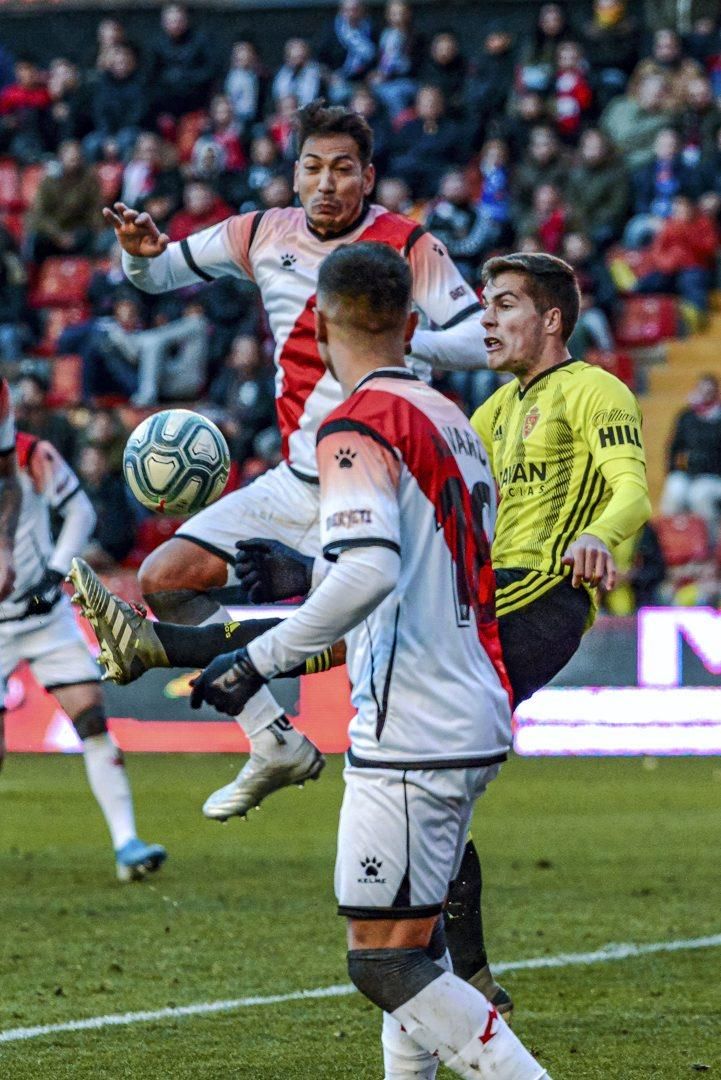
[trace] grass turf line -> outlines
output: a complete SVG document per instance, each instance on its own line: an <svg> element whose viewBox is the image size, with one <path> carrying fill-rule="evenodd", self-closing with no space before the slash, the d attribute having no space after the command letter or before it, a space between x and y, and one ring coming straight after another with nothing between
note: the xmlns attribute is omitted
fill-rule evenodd
<svg viewBox="0 0 721 1080"><path fill-rule="evenodd" d="M248 823L207 824L198 813L205 794L237 771L237 758L143 757L131 761L141 836L168 843L172 860L150 886L125 888L113 883L112 855L77 759L10 757L0 783L2 821L0 893L4 912L2 1029L72 1020L78 1017L256 994L265 995L346 982L342 921L333 914L332 877L335 820L341 795L340 762L333 762L319 784L277 794ZM717 931L718 761L678 759L648 770L638 761L512 761L479 806L474 832L484 857L488 935L493 955L504 958L594 950L607 941L654 941L696 937ZM506 979L519 1005L518 1029L558 1080L691 1076L693 1063L721 1067L716 1035L718 954L651 955L620 965L568 970L516 971ZM69 1034L0 1048L0 1073L13 1077L142 1077L378 1078L381 1074L376 1013L357 998L294 1002L263 1010L90 1033Z"/></svg>

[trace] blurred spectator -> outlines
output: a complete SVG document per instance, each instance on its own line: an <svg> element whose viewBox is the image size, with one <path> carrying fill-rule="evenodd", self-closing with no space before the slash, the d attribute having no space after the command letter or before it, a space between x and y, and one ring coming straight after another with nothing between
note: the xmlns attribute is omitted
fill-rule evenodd
<svg viewBox="0 0 721 1080"><path fill-rule="evenodd" d="M513 181L513 189L516 212L521 214L530 208L535 191L541 184L552 184L560 187L565 184L568 170L568 164L557 135L549 126L538 126L531 130L530 141L525 154L515 171Z"/></svg>
<svg viewBox="0 0 721 1080"><path fill-rule="evenodd" d="M718 525L721 505L721 399L718 381L715 375L709 374L700 377L689 398L689 405L677 417L669 449L668 472L661 499L661 513L665 515L687 512L697 514L706 521L715 534Z"/></svg>
<svg viewBox="0 0 721 1080"><path fill-rule="evenodd" d="M699 171L685 164L682 156L679 136L673 128L666 128L659 132L654 143L654 157L649 163L636 169L631 176L635 214L650 214L663 219L670 216L673 198L679 193L694 198L701 195L702 187Z"/></svg>
<svg viewBox="0 0 721 1080"><path fill-rule="evenodd" d="M614 549L614 558L617 568L616 587L609 593L603 595L603 608L612 615L623 616L633 615L641 607L657 605L660 601L660 589L666 574L666 566L658 536L653 526L649 521L636 536L628 539Z"/></svg>
<svg viewBox="0 0 721 1080"><path fill-rule="evenodd" d="M557 129L565 142L574 144L578 141L584 121L591 108L593 101L593 94L587 73L587 65L580 45L572 41L566 41L559 44L556 55L556 68L552 104Z"/></svg>
<svg viewBox="0 0 721 1080"><path fill-rule="evenodd" d="M212 135L207 134L199 136L193 147L190 164L186 171L188 179L195 180L211 185L223 201L237 208L243 200L245 192L244 170L231 171L227 168L225 152Z"/></svg>
<svg viewBox="0 0 721 1080"><path fill-rule="evenodd" d="M509 31L499 24L492 24L487 28L484 38L482 52L473 72L467 80L466 97L466 107L472 123L474 117L478 119L473 145L479 145L488 130L489 122L495 113L503 111L513 86L515 63L513 48L513 39Z"/></svg>
<svg viewBox="0 0 721 1080"><path fill-rule="evenodd" d="M534 234L539 238L543 250L553 254L559 254L564 233L568 214L560 189L557 185L543 183L535 190L531 209L519 219L518 225L520 232Z"/></svg>
<svg viewBox="0 0 721 1080"><path fill-rule="evenodd" d="M276 106L283 97L292 96L297 100L299 108L304 106L320 96L322 87L322 75L320 65L313 60L309 43L303 38L295 37L287 40L284 49L284 63L277 72L272 84L272 96Z"/></svg>
<svg viewBox="0 0 721 1080"><path fill-rule="evenodd" d="M218 94L214 96L211 102L209 128L203 137L212 139L223 151L225 171L238 172L246 166L247 160L242 144L242 128L234 116L230 99L227 95Z"/></svg>
<svg viewBox="0 0 721 1080"><path fill-rule="evenodd" d="M52 101L42 73L36 63L28 58L18 58L14 66L15 81L0 91L0 153L8 153L23 163L38 162L52 141L50 109Z"/></svg>
<svg viewBox="0 0 721 1080"><path fill-rule="evenodd" d="M445 100L442 92L438 87L429 85L420 87L415 101L416 119L407 122L394 137L390 168L394 174L406 180L415 197L429 198L436 192L441 177L451 163L459 160L461 151L458 126L445 115Z"/></svg>
<svg viewBox="0 0 721 1080"><path fill-rule="evenodd" d="M578 321L569 342L569 352L577 359L583 359L587 351L591 349L612 354L615 344L610 319L616 305L616 290L604 260L595 256L592 242L588 236L579 232L569 232L563 239L561 255L573 268L577 276L581 297L581 309Z"/></svg>
<svg viewBox="0 0 721 1080"><path fill-rule="evenodd" d="M181 240L192 234L217 223L232 215L232 209L220 199L209 184L197 181L189 181L185 186L183 193L183 207L169 220L167 233L171 240Z"/></svg>
<svg viewBox="0 0 721 1080"><path fill-rule="evenodd" d="M477 206L479 226L482 222L487 230L485 245L489 246L512 242L510 226L512 210L510 182L510 156L507 144L502 139L492 139L487 141L481 149L479 168L481 180L481 190Z"/></svg>
<svg viewBox="0 0 721 1080"><path fill-rule="evenodd" d="M21 360L24 346L31 341L26 304L26 291L27 275L22 262L15 250L8 233L0 226L0 364L15 363Z"/></svg>
<svg viewBox="0 0 721 1080"><path fill-rule="evenodd" d="M262 430L275 426L275 388L273 371L263 360L257 337L242 335L235 336L222 369L211 386L209 396L212 401L226 410L227 417L224 429L232 439L232 457L241 463L250 456L255 438Z"/></svg>
<svg viewBox="0 0 721 1080"><path fill-rule="evenodd" d="M146 132L138 136L131 159L124 170L121 198L123 202L134 208L146 210L162 228L179 206L182 198L182 179L176 163L174 151L161 141L157 134Z"/></svg>
<svg viewBox="0 0 721 1080"><path fill-rule="evenodd" d="M427 85L438 87L443 93L449 116L457 118L462 115L464 107L468 69L468 63L461 51L458 38L454 31L448 29L435 33L431 40L428 57L422 65L419 74L419 81Z"/></svg>
<svg viewBox="0 0 721 1080"><path fill-rule="evenodd" d="M209 369L214 372L224 360L237 334L259 337L260 309L257 287L251 282L226 276L203 287L196 293L196 298L202 306L212 330L209 342Z"/></svg>
<svg viewBox="0 0 721 1080"><path fill-rule="evenodd" d="M263 186L261 190L261 209L286 208L292 204L293 200L293 193L289 180L284 176L280 175L269 179Z"/></svg>
<svg viewBox="0 0 721 1080"><path fill-rule="evenodd" d="M86 164L80 144L70 139L59 146L57 166L51 168L41 182L27 220L28 248L34 261L39 262L50 255L91 254L95 241L102 227L101 209L102 201L100 187L94 170Z"/></svg>
<svg viewBox="0 0 721 1080"><path fill-rule="evenodd" d="M82 447L91 446L100 449L105 455L110 473L121 476L123 469L123 455L128 435L116 411L112 409L98 408L91 413L83 430L81 439Z"/></svg>
<svg viewBox="0 0 721 1080"><path fill-rule="evenodd" d="M717 17L717 12L713 11L706 17L696 17L690 32L685 35L685 47L688 54L701 63L704 68L712 71L721 50L721 41Z"/></svg>
<svg viewBox="0 0 721 1080"><path fill-rule="evenodd" d="M111 315L118 293L127 293L131 289L122 269L120 245L115 244L111 250L109 266L98 267L94 270L89 283L87 297L90 304L93 316L98 317ZM147 294L138 293L138 301L142 303Z"/></svg>
<svg viewBox="0 0 721 1080"><path fill-rule="evenodd" d="M99 75L92 95L93 121L93 131L86 136L84 143L85 150L91 160L97 160L104 143L110 139L117 143L120 155L125 159L129 156L136 142L147 107L146 89L139 72L137 56L133 48L126 44L120 44L108 51L105 64Z"/></svg>
<svg viewBox="0 0 721 1080"><path fill-rule="evenodd" d="M118 18L109 17L101 19L97 26L96 37L96 50L93 65L99 71L105 70L114 49L119 45L127 45L127 37L124 25Z"/></svg>
<svg viewBox="0 0 721 1080"><path fill-rule="evenodd" d="M49 386L48 380L37 371L22 372L13 389L13 397L18 429L52 443L69 463L75 460L77 445L77 432L63 412L48 407L47 398Z"/></svg>
<svg viewBox="0 0 721 1080"><path fill-rule="evenodd" d="M629 14L627 0L594 0L592 16L584 27L583 42L587 58L591 68L591 76L595 91L598 108L602 110L614 96L623 92L637 59L639 38L636 20Z"/></svg>
<svg viewBox="0 0 721 1080"><path fill-rule="evenodd" d="M544 127L547 123L546 109L544 99L536 91L527 91L512 98L510 109L507 115L496 115L489 118L488 131L493 137L503 138L509 146L511 160L516 161L521 159L530 141L532 130L537 127Z"/></svg>
<svg viewBox="0 0 721 1080"><path fill-rule="evenodd" d="M692 200L683 195L677 195L673 200L671 216L664 222L648 250L648 263L653 268L639 279L635 288L638 293L675 292L689 306L691 318L704 316L708 309L708 294L712 283L716 252L719 244L718 228L714 220L697 210Z"/></svg>
<svg viewBox="0 0 721 1080"><path fill-rule="evenodd" d="M207 376L210 328L202 307L197 301L191 301L184 308L181 318L140 332L134 336L131 346L134 350L137 367L137 385L131 398L133 405L144 407L155 405L160 400L195 400L204 388Z"/></svg>
<svg viewBox="0 0 721 1080"><path fill-rule="evenodd" d="M687 32L695 22L701 19L715 18L718 13L718 0L682 0L681 4L678 0L644 0L643 7L643 14L645 23L653 29L668 27L675 27L681 32Z"/></svg>
<svg viewBox="0 0 721 1080"><path fill-rule="evenodd" d="M78 462L79 477L96 513L96 523L92 538L82 554L88 563L99 571L112 569L128 555L133 546L135 537L135 514L124 478L112 472L106 453L99 446L87 445L81 451Z"/></svg>
<svg viewBox="0 0 721 1080"><path fill-rule="evenodd" d="M657 30L653 37L652 55L640 61L631 76L630 85L632 89L642 80L649 75L659 75L667 80L668 90L668 106L676 112L682 107L685 99L687 85L694 78L703 77L703 68L696 60L684 55L681 38L674 29L665 28Z"/></svg>
<svg viewBox="0 0 721 1080"><path fill-rule="evenodd" d="M320 40L317 52L318 60L330 70L329 90L332 101L340 102L348 99L352 83L362 80L372 69L377 57L376 37L364 3L360 0L341 0L334 22L327 26Z"/></svg>
<svg viewBox="0 0 721 1080"><path fill-rule="evenodd" d="M582 134L576 163L570 171L565 191L573 227L590 235L595 245L604 248L619 237L628 213L629 199L629 184L626 169L619 159L606 135L598 129L592 128Z"/></svg>
<svg viewBox="0 0 721 1080"><path fill-rule="evenodd" d="M88 82L82 78L77 65L64 58L57 58L50 62L47 86L52 102L50 109L50 117L52 125L52 144L55 149L60 142L70 139L81 139L93 129L92 95Z"/></svg>
<svg viewBox="0 0 721 1080"><path fill-rule="evenodd" d="M457 169L447 173L440 184L439 199L434 203L426 222L426 228L445 245L464 277L469 281L473 280L480 255L484 248L481 238L471 246L467 245L469 237L474 231L478 216L474 204L468 179L464 171Z"/></svg>
<svg viewBox="0 0 721 1080"><path fill-rule="evenodd" d="M349 103L349 107L363 117L368 123L373 133L374 147L373 159L378 174L382 176L386 172L393 134L390 122L384 107L380 104L375 94L367 86L359 86L354 92Z"/></svg>
<svg viewBox="0 0 721 1080"><path fill-rule="evenodd" d="M678 120L681 143L681 152L685 164L690 167L694 167L714 150L717 133L721 124L721 116L714 100L711 84L707 78L692 78L686 86L683 107Z"/></svg>
<svg viewBox="0 0 721 1080"><path fill-rule="evenodd" d="M544 95L551 91L555 70L557 47L569 34L569 28L565 11L560 3L544 3L540 7L534 29L522 51L518 71L519 91L534 91Z"/></svg>
<svg viewBox="0 0 721 1080"><path fill-rule="evenodd" d="M258 121L261 115L264 103L267 79L254 44L246 40L235 42L232 50L230 67L224 83L224 91L231 103L233 113L243 135L247 137L252 125Z"/></svg>
<svg viewBox="0 0 721 1080"><path fill-rule="evenodd" d="M14 79L14 60L12 54L4 45L0 44L0 90L11 84Z"/></svg>
<svg viewBox="0 0 721 1080"><path fill-rule="evenodd" d="M154 94L154 106L157 114L169 114L175 118L204 106L216 68L214 54L204 34L192 27L186 8L180 4L172 3L163 7L161 14L161 33L156 42L151 56L149 84Z"/></svg>
<svg viewBox="0 0 721 1080"><path fill-rule="evenodd" d="M83 400L88 402L100 397L116 393L128 399L137 387L137 345L133 340L143 327L143 311L135 292L125 289L116 293L110 315L92 319L85 323L66 327L61 334L58 343L58 353L76 354L81 356L83 367Z"/></svg>
<svg viewBox="0 0 721 1080"><path fill-rule="evenodd" d="M253 139L250 149L250 164L243 178L244 186L240 208L243 212L261 207L261 191L268 181L279 175L288 176L289 170L289 164L281 160L280 153L277 145L269 135L263 134Z"/></svg>
<svg viewBox="0 0 721 1080"><path fill-rule="evenodd" d="M385 177L379 181L375 195L375 201L392 213L407 214L412 213L413 207L410 190L406 182L398 177Z"/></svg>
<svg viewBox="0 0 721 1080"><path fill-rule="evenodd" d="M298 102L294 96L288 95L279 100L277 111L267 119L267 127L269 134L278 147L283 158L290 162L294 161L296 157L295 134L295 118L298 106Z"/></svg>
<svg viewBox="0 0 721 1080"><path fill-rule="evenodd" d="M655 139L659 132L673 121L674 115L669 105L668 85L666 77L660 74L647 74L625 92L612 100L601 116L600 125L622 155L628 168L632 170L650 162L653 157Z"/></svg>
<svg viewBox="0 0 721 1080"><path fill-rule="evenodd" d="M422 60L423 42L413 25L413 10L411 4L403 0L388 0L385 9L385 25L380 37L377 66L369 77L377 95L393 118L400 113L412 103L418 85L417 76Z"/></svg>

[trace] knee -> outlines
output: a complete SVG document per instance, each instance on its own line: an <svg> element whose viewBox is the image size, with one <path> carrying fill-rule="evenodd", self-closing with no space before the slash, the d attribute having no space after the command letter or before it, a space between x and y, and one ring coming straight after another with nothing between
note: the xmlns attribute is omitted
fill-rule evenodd
<svg viewBox="0 0 721 1080"><path fill-rule="evenodd" d="M77 716L73 718L73 723L81 742L90 737L101 735L107 733L107 722L104 707L99 704L93 704L82 710Z"/></svg>
<svg viewBox="0 0 721 1080"><path fill-rule="evenodd" d="M143 595L147 597L155 593L186 589L201 592L213 587L222 587L227 583L228 566L222 558L207 551L198 545L178 537L165 542L148 555L142 564L138 573L138 579Z"/></svg>
<svg viewBox="0 0 721 1080"><path fill-rule="evenodd" d="M441 974L441 969L433 962L422 948L387 948L383 949L353 949L348 951L348 973L353 984L365 997L384 1011L391 1014L413 997L422 989Z"/></svg>

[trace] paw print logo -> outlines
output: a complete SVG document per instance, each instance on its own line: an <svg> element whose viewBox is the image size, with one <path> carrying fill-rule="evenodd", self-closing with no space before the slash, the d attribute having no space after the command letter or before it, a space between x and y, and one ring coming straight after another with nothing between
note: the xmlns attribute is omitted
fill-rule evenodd
<svg viewBox="0 0 721 1080"><path fill-rule="evenodd" d="M382 861L378 860L377 857L367 857L361 860L361 866L367 877L373 878L377 877L382 866Z"/></svg>
<svg viewBox="0 0 721 1080"><path fill-rule="evenodd" d="M288 270L294 270L294 265L297 261L297 257L291 253L286 253L281 256L281 268Z"/></svg>
<svg viewBox="0 0 721 1080"><path fill-rule="evenodd" d="M353 464L353 460L356 456L356 453L349 448L345 450L341 448L336 452L335 457L339 464L340 468L345 469L352 468Z"/></svg>
<svg viewBox="0 0 721 1080"><path fill-rule="evenodd" d="M437 254L442 257L446 254L443 249L437 242L432 245L432 250Z"/></svg>

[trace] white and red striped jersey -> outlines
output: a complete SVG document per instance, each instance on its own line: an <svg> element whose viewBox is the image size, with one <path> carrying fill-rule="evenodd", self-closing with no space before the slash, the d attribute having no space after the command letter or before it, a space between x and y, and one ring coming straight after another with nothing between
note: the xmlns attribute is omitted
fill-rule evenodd
<svg viewBox="0 0 721 1080"><path fill-rule="evenodd" d="M350 725L351 763L388 767L423 768L488 764L503 757L511 744L510 689L498 638L490 548L495 520L495 488L484 448L459 408L403 368L381 368L364 378L349 398L329 416L319 429L317 451L320 474L321 532L324 555L332 560L348 548L373 545L392 548L400 554L400 574L395 588L369 616L346 636L348 663L356 714Z"/></svg>
<svg viewBox="0 0 721 1080"><path fill-rule="evenodd" d="M14 542L15 588L10 597L0 604L0 621L18 618L26 611L27 603L17 600L26 590L39 581L51 561L56 548L51 531L50 510L60 510L79 489L79 482L75 474L55 448L49 443L24 433L17 433L16 446L21 494L21 509ZM67 567L57 566L58 572L66 572Z"/></svg>
<svg viewBox="0 0 721 1080"><path fill-rule="evenodd" d="M15 447L15 432L14 413L8 383L4 378L0 378L0 454L7 454Z"/></svg>
<svg viewBox="0 0 721 1080"><path fill-rule="evenodd" d="M324 368L315 343L313 313L319 265L339 245L362 241L385 242L408 258L413 272L413 301L430 322L441 330L450 329L482 309L442 244L414 221L370 204L359 221L340 235L324 239L310 227L303 208L278 209L238 215L174 244L159 258L145 259L122 255L126 275L142 290L158 292L228 275L247 278L258 284L275 342L277 413L285 460L304 477L316 478L315 439L320 422L341 402L340 386ZM483 335L479 323L477 337L479 359L469 356L467 366L478 366L483 357Z"/></svg>

